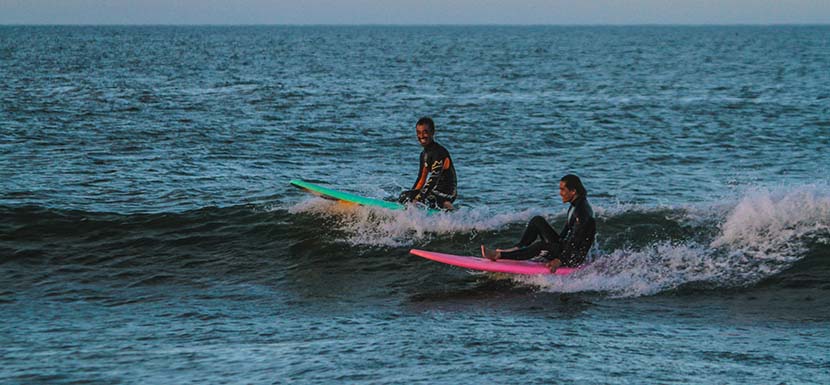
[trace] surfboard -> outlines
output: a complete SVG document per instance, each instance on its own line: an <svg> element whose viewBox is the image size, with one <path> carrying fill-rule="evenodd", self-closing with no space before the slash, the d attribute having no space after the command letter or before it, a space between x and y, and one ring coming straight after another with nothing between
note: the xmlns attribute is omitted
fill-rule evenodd
<svg viewBox="0 0 830 385"><path fill-rule="evenodd" d="M334 200L347 203L375 207L379 207L392 210L404 210L407 206L400 203L371 198L332 189L315 184L296 179L289 181L291 185L305 190L311 193L326 199ZM429 214L440 212L440 210L432 209L426 209Z"/></svg>
<svg viewBox="0 0 830 385"><path fill-rule="evenodd" d="M567 275L572 273L581 269L581 267L572 268L568 267L563 267L557 268L555 272L551 273L550 269L542 262L531 261L527 260L515 260L501 259L494 262L484 258L471 256L462 256L428 251L416 249L411 249L411 254L438 262L473 270L516 274L529 275Z"/></svg>

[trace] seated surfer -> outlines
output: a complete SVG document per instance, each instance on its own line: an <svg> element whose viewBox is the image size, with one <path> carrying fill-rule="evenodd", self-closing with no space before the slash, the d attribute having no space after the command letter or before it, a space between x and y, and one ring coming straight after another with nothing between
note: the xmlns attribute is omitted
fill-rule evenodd
<svg viewBox="0 0 830 385"><path fill-rule="evenodd" d="M416 122L416 131L417 137L424 150L420 153L420 170L417 178L411 190L400 193L399 202L403 204L414 202L419 202L433 208L448 210L452 210L457 193L457 183L455 169L449 153L444 147L434 141L435 128L433 120L428 117L423 117Z"/></svg>
<svg viewBox="0 0 830 385"><path fill-rule="evenodd" d="M561 233L557 233L543 217L539 216L533 217L528 224L519 242L513 248L490 250L481 245L482 256L494 261L502 258L522 260L540 257L547 261L547 265L553 273L559 266L576 267L583 263L595 239L596 227L593 211L587 200L587 192L578 176L570 174L561 178L559 185L559 193L563 203L570 203L566 223Z"/></svg>

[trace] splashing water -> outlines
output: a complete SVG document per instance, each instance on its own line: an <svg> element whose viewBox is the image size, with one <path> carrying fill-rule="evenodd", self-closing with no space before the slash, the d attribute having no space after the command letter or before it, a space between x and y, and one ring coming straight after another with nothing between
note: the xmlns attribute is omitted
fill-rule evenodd
<svg viewBox="0 0 830 385"><path fill-rule="evenodd" d="M784 191L754 190L744 194L730 209L722 203L682 208L655 208L627 205L608 208L596 207L597 218L610 222L622 216L638 215L645 218L656 210L668 212L667 219L695 228L700 232L716 228L718 232L704 240L687 240L661 239L640 247L623 247L611 250L595 249L588 267L569 277L511 277L516 283L536 286L550 292L605 292L621 297L651 295L692 285L714 288L748 286L784 270L803 257L806 238L825 235L830 227L830 196L825 189L813 185ZM308 213L325 216L334 220L337 230L345 234L344 241L353 246L408 247L417 242L426 242L445 235L469 233L472 238L480 231L496 231L510 224L524 223L534 215L556 216L562 213L529 209L513 213L494 213L486 207L473 209L463 208L455 212L429 215L423 210L412 209L397 211L343 204L311 197L291 207L291 213Z"/></svg>
<svg viewBox="0 0 830 385"><path fill-rule="evenodd" d="M680 243L661 241L640 250L620 249L603 255L585 269L570 277L547 277L517 278L518 282L539 285L544 291L564 292L601 291L624 297L650 295L695 283L710 287L738 287L752 285L763 279L782 272L804 256L806 240L810 239L827 241L830 228L830 197L825 189L813 186L807 186L784 192L771 192L767 190L758 190L747 193L726 216L719 227L720 233L709 243L692 242Z"/></svg>
<svg viewBox="0 0 830 385"><path fill-rule="evenodd" d="M530 209L514 213L494 213L485 207L473 209L461 208L453 212L443 212L432 214L420 209L394 210L346 204L317 198L313 198L297 203L288 210L292 213L307 213L325 216L334 219L338 230L346 234L346 242L354 246L408 247L417 242L424 242L441 235L468 233L472 236L481 231L492 231L512 223L523 223L535 215L551 215L553 214Z"/></svg>

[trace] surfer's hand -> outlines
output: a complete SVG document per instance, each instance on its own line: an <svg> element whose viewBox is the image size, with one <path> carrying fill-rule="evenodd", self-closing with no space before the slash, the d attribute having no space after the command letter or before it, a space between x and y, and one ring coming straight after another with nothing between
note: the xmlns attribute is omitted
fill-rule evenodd
<svg viewBox="0 0 830 385"><path fill-rule="evenodd" d="M399 195L398 202L402 204L406 204L412 201L415 194L417 194L417 190L406 190Z"/></svg>
<svg viewBox="0 0 830 385"><path fill-rule="evenodd" d="M551 273L555 273L556 270L561 266L561 262L560 259L556 258L547 262L546 266L550 268Z"/></svg>

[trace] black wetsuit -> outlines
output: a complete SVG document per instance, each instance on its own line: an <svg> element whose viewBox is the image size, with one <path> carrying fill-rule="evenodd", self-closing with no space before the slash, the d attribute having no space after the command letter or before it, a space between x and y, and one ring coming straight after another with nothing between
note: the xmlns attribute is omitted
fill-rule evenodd
<svg viewBox="0 0 830 385"><path fill-rule="evenodd" d="M455 169L449 153L444 147L434 141L424 148L420 156L420 169L418 177L411 190L404 191L398 200L403 203L411 201L417 201L436 208L443 208L444 202L453 202L457 195L457 182Z"/></svg>
<svg viewBox="0 0 830 385"><path fill-rule="evenodd" d="M563 266L572 267L578 266L583 263L595 239L596 229L596 224L593 214L593 210L585 197L578 197L569 207L567 220L561 234L557 234L544 218L537 216L531 219L520 240L515 246L520 248L514 252L501 252L501 258L508 259L527 259L541 256L548 260L559 258Z"/></svg>

